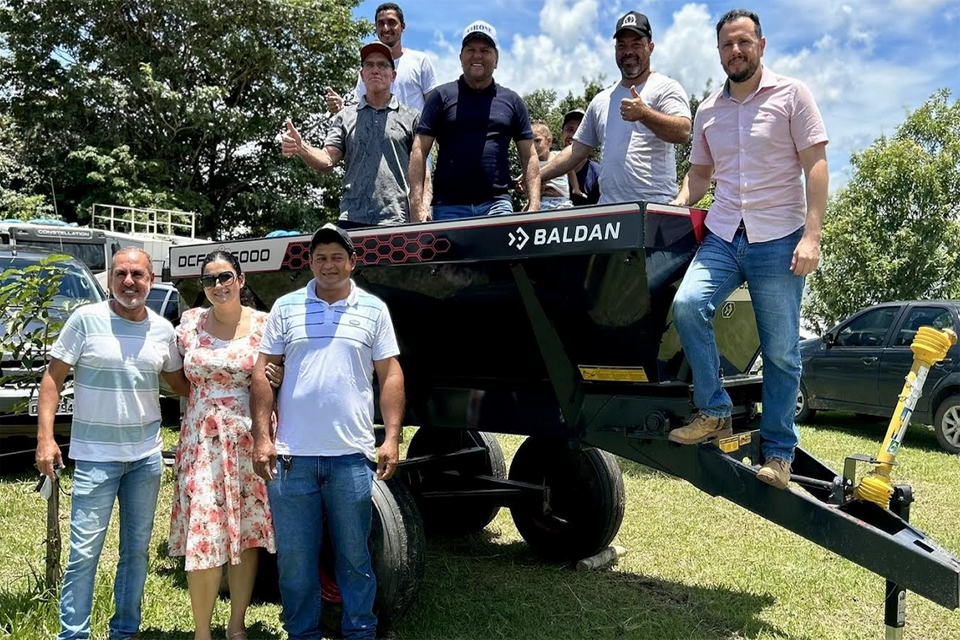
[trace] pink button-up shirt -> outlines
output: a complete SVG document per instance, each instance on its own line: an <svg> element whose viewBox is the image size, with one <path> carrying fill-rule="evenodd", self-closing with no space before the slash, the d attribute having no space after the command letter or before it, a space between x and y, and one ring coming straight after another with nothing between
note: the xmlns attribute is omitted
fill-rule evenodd
<svg viewBox="0 0 960 640"><path fill-rule="evenodd" d="M739 103L730 97L727 85L703 101L696 112L690 164L713 165L716 184L715 200L706 218L707 228L728 242L732 240L742 219L750 242L765 242L789 235L804 225L806 216L805 190L801 180L802 168L798 152L828 140L820 113L807 87L799 81L779 75L764 67L758 89Z"/></svg>

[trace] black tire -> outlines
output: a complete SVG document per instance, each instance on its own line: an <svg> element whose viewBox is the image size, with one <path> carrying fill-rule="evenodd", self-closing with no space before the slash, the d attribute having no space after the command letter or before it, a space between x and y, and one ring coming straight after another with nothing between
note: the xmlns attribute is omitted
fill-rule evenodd
<svg viewBox="0 0 960 640"><path fill-rule="evenodd" d="M816 410L809 407L809 397L806 389L801 381L799 389L795 414L795 423L807 423L812 422L816 414Z"/></svg>
<svg viewBox="0 0 960 640"><path fill-rule="evenodd" d="M427 534L433 536L464 536L483 530L498 514L501 505L474 498L422 499L421 492L443 490L450 487L450 477L443 471L415 470L408 474L409 485L417 502ZM408 458L429 455L447 454L482 444L488 454L481 464L467 463L455 469L461 477L485 475L503 479L507 477L506 461L499 443L494 434L483 432L455 429L433 428L420 428L411 440L407 453Z"/></svg>
<svg viewBox="0 0 960 640"><path fill-rule="evenodd" d="M373 514L370 543L373 568L377 581L377 592L373 610L377 618L377 637L387 633L403 616L417 597L424 576L425 540L423 524L411 491L397 477L386 481L375 480L372 488ZM341 638L342 603L323 600L321 627L325 637ZM321 559L330 563L325 569L329 576L334 576L331 555Z"/></svg>
<svg viewBox="0 0 960 640"><path fill-rule="evenodd" d="M518 531L534 552L548 560L571 561L591 556L608 546L618 532L624 516L625 494L622 473L615 456L601 450L589 448L574 450L566 440L531 436L521 445L513 459L508 479L536 484L543 484L549 488L550 511L546 514L530 505L512 507L512 515Z"/></svg>
<svg viewBox="0 0 960 640"><path fill-rule="evenodd" d="M375 479L372 488L373 516L370 541L373 568L377 579L377 594L373 610L378 618L378 634L386 633L406 612L417 596L424 575L425 540L422 522L412 495L407 487L396 477L385 482ZM276 556L262 552L253 597L258 601L279 602L279 592ZM336 595L329 599L329 585L324 585L321 625L326 637L341 637L342 605ZM331 584L335 585L335 581L329 544L324 544L320 563ZM325 541L330 540L325 531Z"/></svg>
<svg viewBox="0 0 960 640"><path fill-rule="evenodd" d="M960 395L952 395L942 400L935 414L934 428L938 442L947 451L954 454L960 454Z"/></svg>

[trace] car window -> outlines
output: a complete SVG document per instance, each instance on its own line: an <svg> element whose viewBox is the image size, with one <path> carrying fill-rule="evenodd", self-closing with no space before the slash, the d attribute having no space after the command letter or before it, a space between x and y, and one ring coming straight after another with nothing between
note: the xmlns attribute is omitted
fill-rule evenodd
<svg viewBox="0 0 960 640"><path fill-rule="evenodd" d="M900 307L884 307L867 312L853 320L841 328L836 337L835 344L839 346L881 346L889 329L900 310Z"/></svg>
<svg viewBox="0 0 960 640"><path fill-rule="evenodd" d="M151 289L147 296L146 305L155 312L162 315L163 309L163 303L167 294L167 289L163 288L151 288Z"/></svg>
<svg viewBox="0 0 960 640"><path fill-rule="evenodd" d="M100 302L103 297L92 276L86 269L67 263L60 263L60 268L64 269L63 275L60 281L57 293L53 297L52 302L54 306L64 308L71 308L82 304ZM38 260L15 257L0 259L0 274L9 269L22 269L37 264ZM14 275L0 281L0 287L16 281Z"/></svg>
<svg viewBox="0 0 960 640"><path fill-rule="evenodd" d="M950 310L942 307L914 307L909 312L900 330L894 343L895 346L910 346L919 328L925 326L930 326L938 330L949 328L954 328L954 320Z"/></svg>
<svg viewBox="0 0 960 640"><path fill-rule="evenodd" d="M178 303L179 299L178 292L175 290L171 292L170 299L164 311L164 317L175 325L179 323L179 307Z"/></svg>

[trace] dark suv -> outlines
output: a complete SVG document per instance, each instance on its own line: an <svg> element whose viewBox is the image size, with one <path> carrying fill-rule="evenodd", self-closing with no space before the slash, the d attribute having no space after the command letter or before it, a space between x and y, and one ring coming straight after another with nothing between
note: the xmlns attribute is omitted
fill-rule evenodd
<svg viewBox="0 0 960 640"><path fill-rule="evenodd" d="M960 335L960 300L895 302L879 304L857 312L819 338L801 341L802 376L797 408L797 422L808 421L816 410L833 409L889 418L892 414L913 360L910 344L921 326L931 326L937 329L952 329ZM952 453L960 453L960 343L949 350L945 359L930 369L911 421L933 425L939 442L944 449Z"/></svg>
<svg viewBox="0 0 960 640"><path fill-rule="evenodd" d="M6 353L0 359L0 378L3 382L0 386L0 438L23 435L36 435L37 400L38 389L33 388L33 383L27 379L30 372L24 369L22 363L14 360ZM66 270L53 301L51 315L65 319L71 310L85 304L100 302L106 299L105 294L88 268L78 260L71 258L60 263ZM49 253L37 249L0 246L0 274L12 268L20 269L39 264ZM69 434L72 411L72 390L67 389L62 396L58 409L55 430L59 434ZM4 310L0 310L0 338L5 335ZM18 405L23 405L26 400L26 411L18 411Z"/></svg>

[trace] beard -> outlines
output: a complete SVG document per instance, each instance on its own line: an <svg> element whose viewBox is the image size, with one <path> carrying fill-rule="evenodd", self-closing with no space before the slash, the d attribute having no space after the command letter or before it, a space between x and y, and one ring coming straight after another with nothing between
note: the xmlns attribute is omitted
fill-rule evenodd
<svg viewBox="0 0 960 640"><path fill-rule="evenodd" d="M649 61L633 55L629 55L616 62L624 78L637 78L649 69Z"/></svg>
<svg viewBox="0 0 960 640"><path fill-rule="evenodd" d="M759 67L759 62L743 57L739 57L723 65L724 70L731 81L737 83L743 82L752 77L757 71ZM730 66L734 63L742 60L746 65L741 71L731 71Z"/></svg>
<svg viewBox="0 0 960 640"><path fill-rule="evenodd" d="M128 311L135 311L143 307L145 298L141 296L128 297L126 298L116 295L112 298L115 302Z"/></svg>

